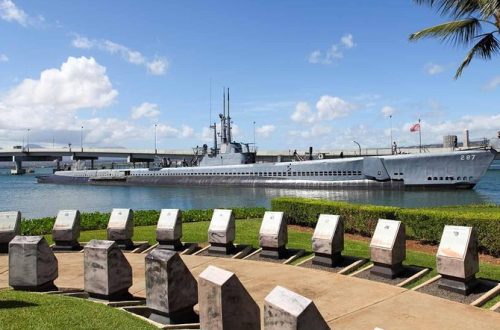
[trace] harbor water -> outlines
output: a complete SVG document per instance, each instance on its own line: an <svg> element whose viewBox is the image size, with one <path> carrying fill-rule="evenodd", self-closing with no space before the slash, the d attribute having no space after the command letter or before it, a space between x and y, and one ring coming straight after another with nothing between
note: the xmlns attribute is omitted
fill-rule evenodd
<svg viewBox="0 0 500 330"><path fill-rule="evenodd" d="M37 169L35 173L12 177L9 170L4 169L0 170L0 211L20 210L25 218L35 218L55 215L59 209L78 209L83 212L96 211L109 211L113 208L154 209L169 208L192 209L202 209L228 207L259 206L269 207L271 199L281 196L294 196L346 201L356 203L412 207L418 207L488 203L500 204L500 161L495 161L474 190L438 190L416 191L366 190L318 190L302 189L206 187L102 186L38 184L35 176L50 173L52 169Z"/></svg>

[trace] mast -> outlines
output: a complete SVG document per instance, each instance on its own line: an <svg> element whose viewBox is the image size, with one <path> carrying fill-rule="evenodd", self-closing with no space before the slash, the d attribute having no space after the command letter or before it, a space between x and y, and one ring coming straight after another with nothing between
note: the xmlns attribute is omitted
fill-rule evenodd
<svg viewBox="0 0 500 330"><path fill-rule="evenodd" d="M214 156L217 155L217 137L216 122L214 122L213 125L210 125L210 128L214 130L214 138L213 143L214 141L213 154Z"/></svg>
<svg viewBox="0 0 500 330"><path fill-rule="evenodd" d="M221 139L221 143L227 143L226 120L226 113L225 94L225 88L223 88L223 114L220 115L221 121L221 130L222 134Z"/></svg>
<svg viewBox="0 0 500 330"><path fill-rule="evenodd" d="M227 88L227 131L228 143L230 143L232 142L231 131L231 126L230 107L230 101L229 92L229 88Z"/></svg>

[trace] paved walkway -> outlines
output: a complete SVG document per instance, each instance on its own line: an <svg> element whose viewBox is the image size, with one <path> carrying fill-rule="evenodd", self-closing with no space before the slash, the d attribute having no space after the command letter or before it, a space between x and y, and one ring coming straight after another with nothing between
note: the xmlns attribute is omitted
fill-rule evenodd
<svg viewBox="0 0 500 330"><path fill-rule="evenodd" d="M318 270L297 267L272 263L266 263L247 260L235 260L222 258L193 256L183 256L183 259L194 275L198 276L208 265L214 265L236 273L240 280L258 304L262 307L265 296L278 284L288 288L313 300L321 313L333 329L373 329L377 327L387 330L392 329L500 329L500 314L490 311L449 301L428 295L380 283ZM83 288L83 253L61 253L56 255L59 261L59 277L55 284L61 287ZM125 254L133 268L134 283L129 292L139 296L145 296L144 265L144 254ZM0 288L8 286L8 260L6 256L0 256Z"/></svg>

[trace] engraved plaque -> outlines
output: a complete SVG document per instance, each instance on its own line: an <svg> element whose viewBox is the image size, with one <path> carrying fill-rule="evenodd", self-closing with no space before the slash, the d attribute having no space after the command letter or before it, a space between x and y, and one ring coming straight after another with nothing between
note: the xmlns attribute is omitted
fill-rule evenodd
<svg viewBox="0 0 500 330"><path fill-rule="evenodd" d="M331 241L335 233L340 217L337 215L321 214L316 225L315 230L313 235L313 239L322 239Z"/></svg>
<svg viewBox="0 0 500 330"><path fill-rule="evenodd" d="M274 212L266 211L261 225L260 232L261 235L278 235L283 219L283 212Z"/></svg>
<svg viewBox="0 0 500 330"><path fill-rule="evenodd" d="M210 231L226 231L230 224L231 219L233 215L232 214L232 210L220 209L214 209L213 215L210 223L209 230Z"/></svg>
<svg viewBox="0 0 500 330"><path fill-rule="evenodd" d="M235 238L235 221L234 216L231 210L215 209L209 226L208 233L208 239L211 244L217 243L223 244L227 244L233 242Z"/></svg>
<svg viewBox="0 0 500 330"><path fill-rule="evenodd" d="M476 283L475 280L475 275L479 270L479 259L477 237L477 233L473 227L457 226L445 226L443 232L438 250L436 256L437 271L442 277L439 285L452 291L468 294Z"/></svg>
<svg viewBox="0 0 500 330"><path fill-rule="evenodd" d="M179 209L162 209L160 215L159 220L157 226L158 229L168 229L172 230L175 228L177 221L181 214Z"/></svg>
<svg viewBox="0 0 500 330"><path fill-rule="evenodd" d="M21 213L18 211L14 211L10 212L0 212L0 232L6 232L17 231L21 217Z"/></svg>
<svg viewBox="0 0 500 330"><path fill-rule="evenodd" d="M120 229L124 229L126 226L129 219L131 215L131 209L113 209L108 223L108 227L106 228Z"/></svg>
<svg viewBox="0 0 500 330"><path fill-rule="evenodd" d="M66 229L70 230L74 227L75 222L79 216L79 211L75 210L60 210L56 218L53 229L61 230Z"/></svg>
<svg viewBox="0 0 500 330"><path fill-rule="evenodd" d="M401 223L400 221L381 219L379 219L369 247L377 247L389 249L392 249Z"/></svg>
<svg viewBox="0 0 500 330"><path fill-rule="evenodd" d="M437 254L439 256L455 258L463 259L467 250L469 243L469 239L471 235L472 227L454 226L445 226L440 243Z"/></svg>

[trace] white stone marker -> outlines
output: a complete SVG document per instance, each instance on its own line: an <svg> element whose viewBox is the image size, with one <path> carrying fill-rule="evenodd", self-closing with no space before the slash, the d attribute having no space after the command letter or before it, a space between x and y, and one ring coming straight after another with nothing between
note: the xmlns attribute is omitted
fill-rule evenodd
<svg viewBox="0 0 500 330"><path fill-rule="evenodd" d="M406 244L405 228L404 224L399 221L382 219L379 219L370 244L371 259L374 264L370 271L372 274L388 278L395 278L403 269L402 263L405 259L406 255Z"/></svg>
<svg viewBox="0 0 500 330"><path fill-rule="evenodd" d="M312 237L312 249L315 255L312 261L315 264L331 267L337 264L341 259L341 253L344 248L344 227L343 222L339 215L321 214L316 225L314 233Z"/></svg>
<svg viewBox="0 0 500 330"><path fill-rule="evenodd" d="M160 215L156 231L156 239L159 244L157 248L170 250L174 250L176 251L182 249L181 236L182 238L182 214L181 210L177 209L162 209Z"/></svg>
<svg viewBox="0 0 500 330"><path fill-rule="evenodd" d="M196 280L179 255L174 251L163 249L154 249L146 256L145 261L146 299L146 305L152 310L152 314L148 318L163 324L198 323L198 317L193 310L193 306L197 304L198 300L198 289Z"/></svg>
<svg viewBox="0 0 500 330"><path fill-rule="evenodd" d="M80 248L78 241L79 236L80 238L80 212L77 210L60 210L56 218L52 231L53 240L55 241L55 245L52 249L59 250L75 250Z"/></svg>
<svg viewBox="0 0 500 330"><path fill-rule="evenodd" d="M258 306L244 287L234 273L212 266L208 266L199 276L198 299L199 303L200 329L220 330L225 329L260 329L260 311Z"/></svg>
<svg viewBox="0 0 500 330"><path fill-rule="evenodd" d="M472 227L458 226L450 226L446 225L444 229L436 256L437 266L437 271L442 277L439 281L438 287L451 291L466 295L470 293L477 283L475 275L479 270L479 261L477 239L476 231Z"/></svg>
<svg viewBox="0 0 500 330"><path fill-rule="evenodd" d="M130 249L134 247L132 239L134 230L133 213L132 209L118 209L114 208L111 213L107 228L107 239L111 241L116 241L119 247L123 249Z"/></svg>
<svg viewBox="0 0 500 330"><path fill-rule="evenodd" d="M235 228L235 219L232 210L224 209L214 209L213 214L208 231L208 240L210 244L209 251L211 253L226 254L230 254L234 250Z"/></svg>
<svg viewBox="0 0 500 330"><path fill-rule="evenodd" d="M264 306L264 330L301 330L316 329L314 330L330 329L328 325L318 310L313 301L281 286L277 286L265 297Z"/></svg>
<svg viewBox="0 0 500 330"><path fill-rule="evenodd" d="M283 218L283 212L276 212L266 211L259 231L259 244L262 249L260 254L262 257L277 258L283 258L286 254L286 245L288 242L288 234L286 221Z"/></svg>
<svg viewBox="0 0 500 330"><path fill-rule="evenodd" d="M132 268L119 247L114 241L98 240L91 240L84 248L84 289L92 297L109 300L114 300L125 299L130 297L128 290L132 285Z"/></svg>
<svg viewBox="0 0 500 330"><path fill-rule="evenodd" d="M21 213L18 211L12 211L10 212L0 212L0 253L7 253L8 249L9 243L15 236L20 234L20 229Z"/></svg>
<svg viewBox="0 0 500 330"><path fill-rule="evenodd" d="M9 242L9 285L17 290L40 291L48 291L57 290L54 284L54 280L58 278L58 261L47 242L43 236L16 236Z"/></svg>

